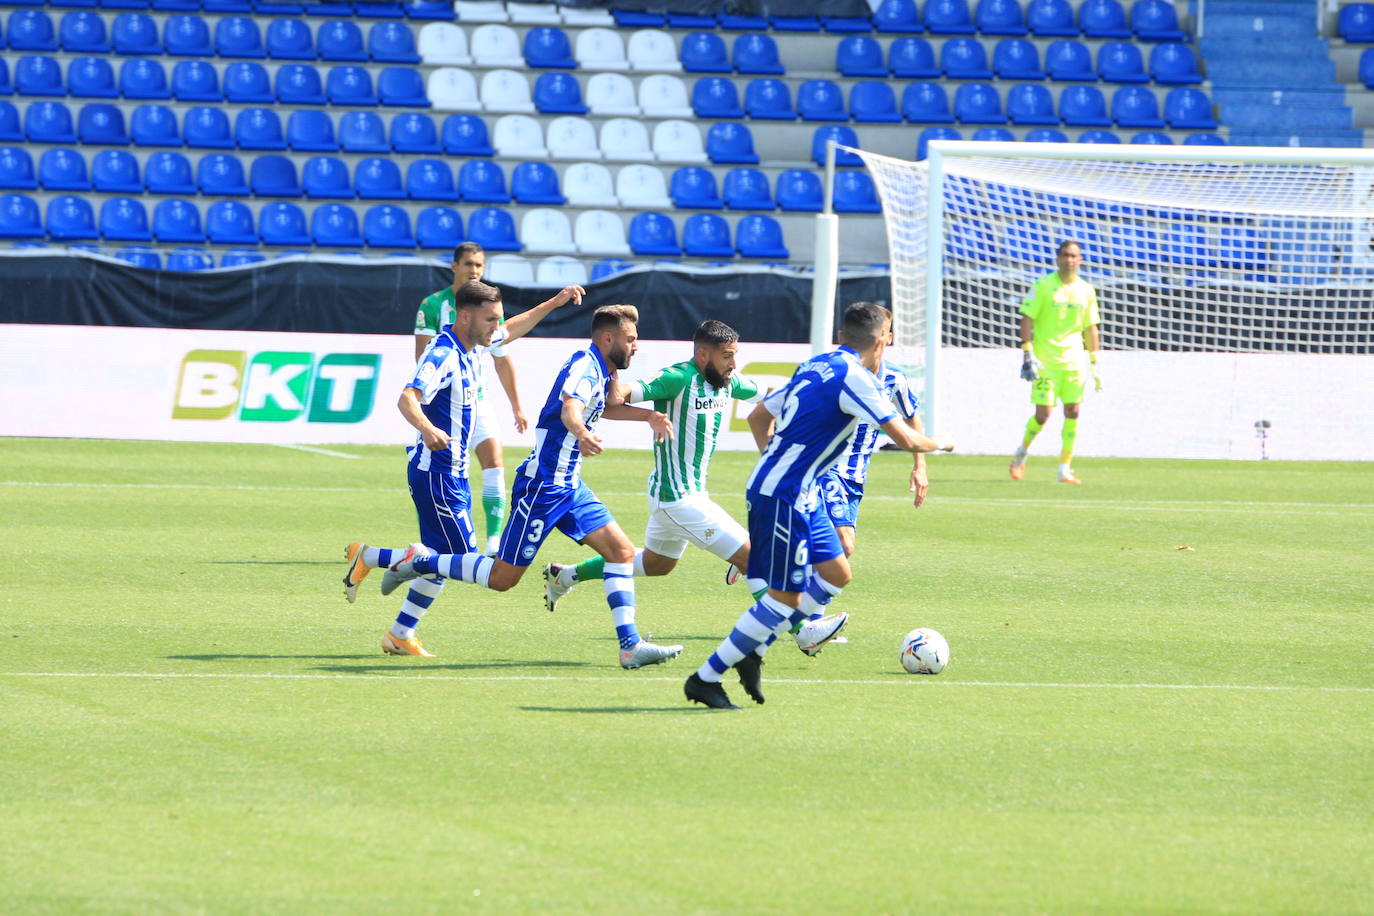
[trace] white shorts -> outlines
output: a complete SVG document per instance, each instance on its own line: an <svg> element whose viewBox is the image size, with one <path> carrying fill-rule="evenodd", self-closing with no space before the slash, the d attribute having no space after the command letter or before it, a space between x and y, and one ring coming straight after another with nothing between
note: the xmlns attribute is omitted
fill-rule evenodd
<svg viewBox="0 0 1374 916"><path fill-rule="evenodd" d="M650 516L644 539L644 547L662 556L677 559L683 555L689 542L727 561L748 541L748 532L705 494L695 494L679 501L663 503L649 498Z"/></svg>
<svg viewBox="0 0 1374 916"><path fill-rule="evenodd" d="M474 449L488 439L499 439L499 429L490 398L483 398L476 401L473 413L473 424L470 448Z"/></svg>

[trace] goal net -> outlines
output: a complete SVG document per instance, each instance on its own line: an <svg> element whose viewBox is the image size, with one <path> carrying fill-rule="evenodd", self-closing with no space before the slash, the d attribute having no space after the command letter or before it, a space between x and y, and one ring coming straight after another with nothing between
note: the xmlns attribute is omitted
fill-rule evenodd
<svg viewBox="0 0 1374 916"><path fill-rule="evenodd" d="M942 348L1004 348L1016 346L1017 308L1035 280L1054 269L1055 249L1062 240L1078 241L1083 251L1082 275L1097 288L1103 311L1104 350L1209 353L1369 354L1374 336L1374 150L1299 150L1226 147L1108 147L1079 144L933 142L926 162L904 161L855 149L878 186L888 233L897 359L925 382L929 422L939 423Z"/></svg>

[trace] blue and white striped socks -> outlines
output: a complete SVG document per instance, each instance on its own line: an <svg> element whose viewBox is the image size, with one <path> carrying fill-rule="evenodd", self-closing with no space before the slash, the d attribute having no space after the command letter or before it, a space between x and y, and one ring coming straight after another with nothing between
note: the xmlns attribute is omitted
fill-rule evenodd
<svg viewBox="0 0 1374 916"><path fill-rule="evenodd" d="M421 578L413 581L397 618L391 629L392 635L403 640L413 637L420 621L443 588L445 580L441 578Z"/></svg>
<svg viewBox="0 0 1374 916"><path fill-rule="evenodd" d="M790 626L795 615L800 619L800 615L770 595L766 595L740 617L731 633L697 671L698 676L705 682L719 682L727 670L742 661L750 652L762 656L768 645Z"/></svg>
<svg viewBox="0 0 1374 916"><path fill-rule="evenodd" d="M362 558L365 565L372 568L388 568L405 553L405 550L398 550L382 548L366 547L362 553Z"/></svg>
<svg viewBox="0 0 1374 916"><path fill-rule="evenodd" d="M495 560L478 553L466 553L464 554L442 554L417 557L413 562L414 570L423 575L437 575L452 579L458 579L484 587L488 586L491 571Z"/></svg>
<svg viewBox="0 0 1374 916"><path fill-rule="evenodd" d="M603 581L607 601L611 611L620 648L629 649L636 645L641 639L635 623L635 587L633 578L635 571L635 563L613 563L608 561L604 564Z"/></svg>
<svg viewBox="0 0 1374 916"><path fill-rule="evenodd" d="M813 572L808 581L800 599L799 610L809 619L816 619L822 617L825 606L842 592L842 587L833 585L819 575Z"/></svg>

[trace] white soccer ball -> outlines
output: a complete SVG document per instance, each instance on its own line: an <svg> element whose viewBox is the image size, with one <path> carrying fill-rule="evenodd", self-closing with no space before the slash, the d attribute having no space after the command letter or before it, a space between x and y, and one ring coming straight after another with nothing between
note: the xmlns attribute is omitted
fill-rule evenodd
<svg viewBox="0 0 1374 916"><path fill-rule="evenodd" d="M900 657L901 666L909 673L934 675L941 672L949 662L950 650L947 640L938 632L933 629L923 627L912 630L903 639Z"/></svg>

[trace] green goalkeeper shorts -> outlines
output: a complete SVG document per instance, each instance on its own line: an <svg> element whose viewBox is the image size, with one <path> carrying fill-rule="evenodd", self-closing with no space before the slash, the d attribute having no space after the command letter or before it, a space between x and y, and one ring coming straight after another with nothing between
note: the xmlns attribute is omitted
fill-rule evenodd
<svg viewBox="0 0 1374 916"><path fill-rule="evenodd" d="M1081 404L1086 387L1086 374L1081 366L1061 369L1041 368L1038 379L1031 384L1031 400L1034 405L1052 407L1061 401L1066 404Z"/></svg>

